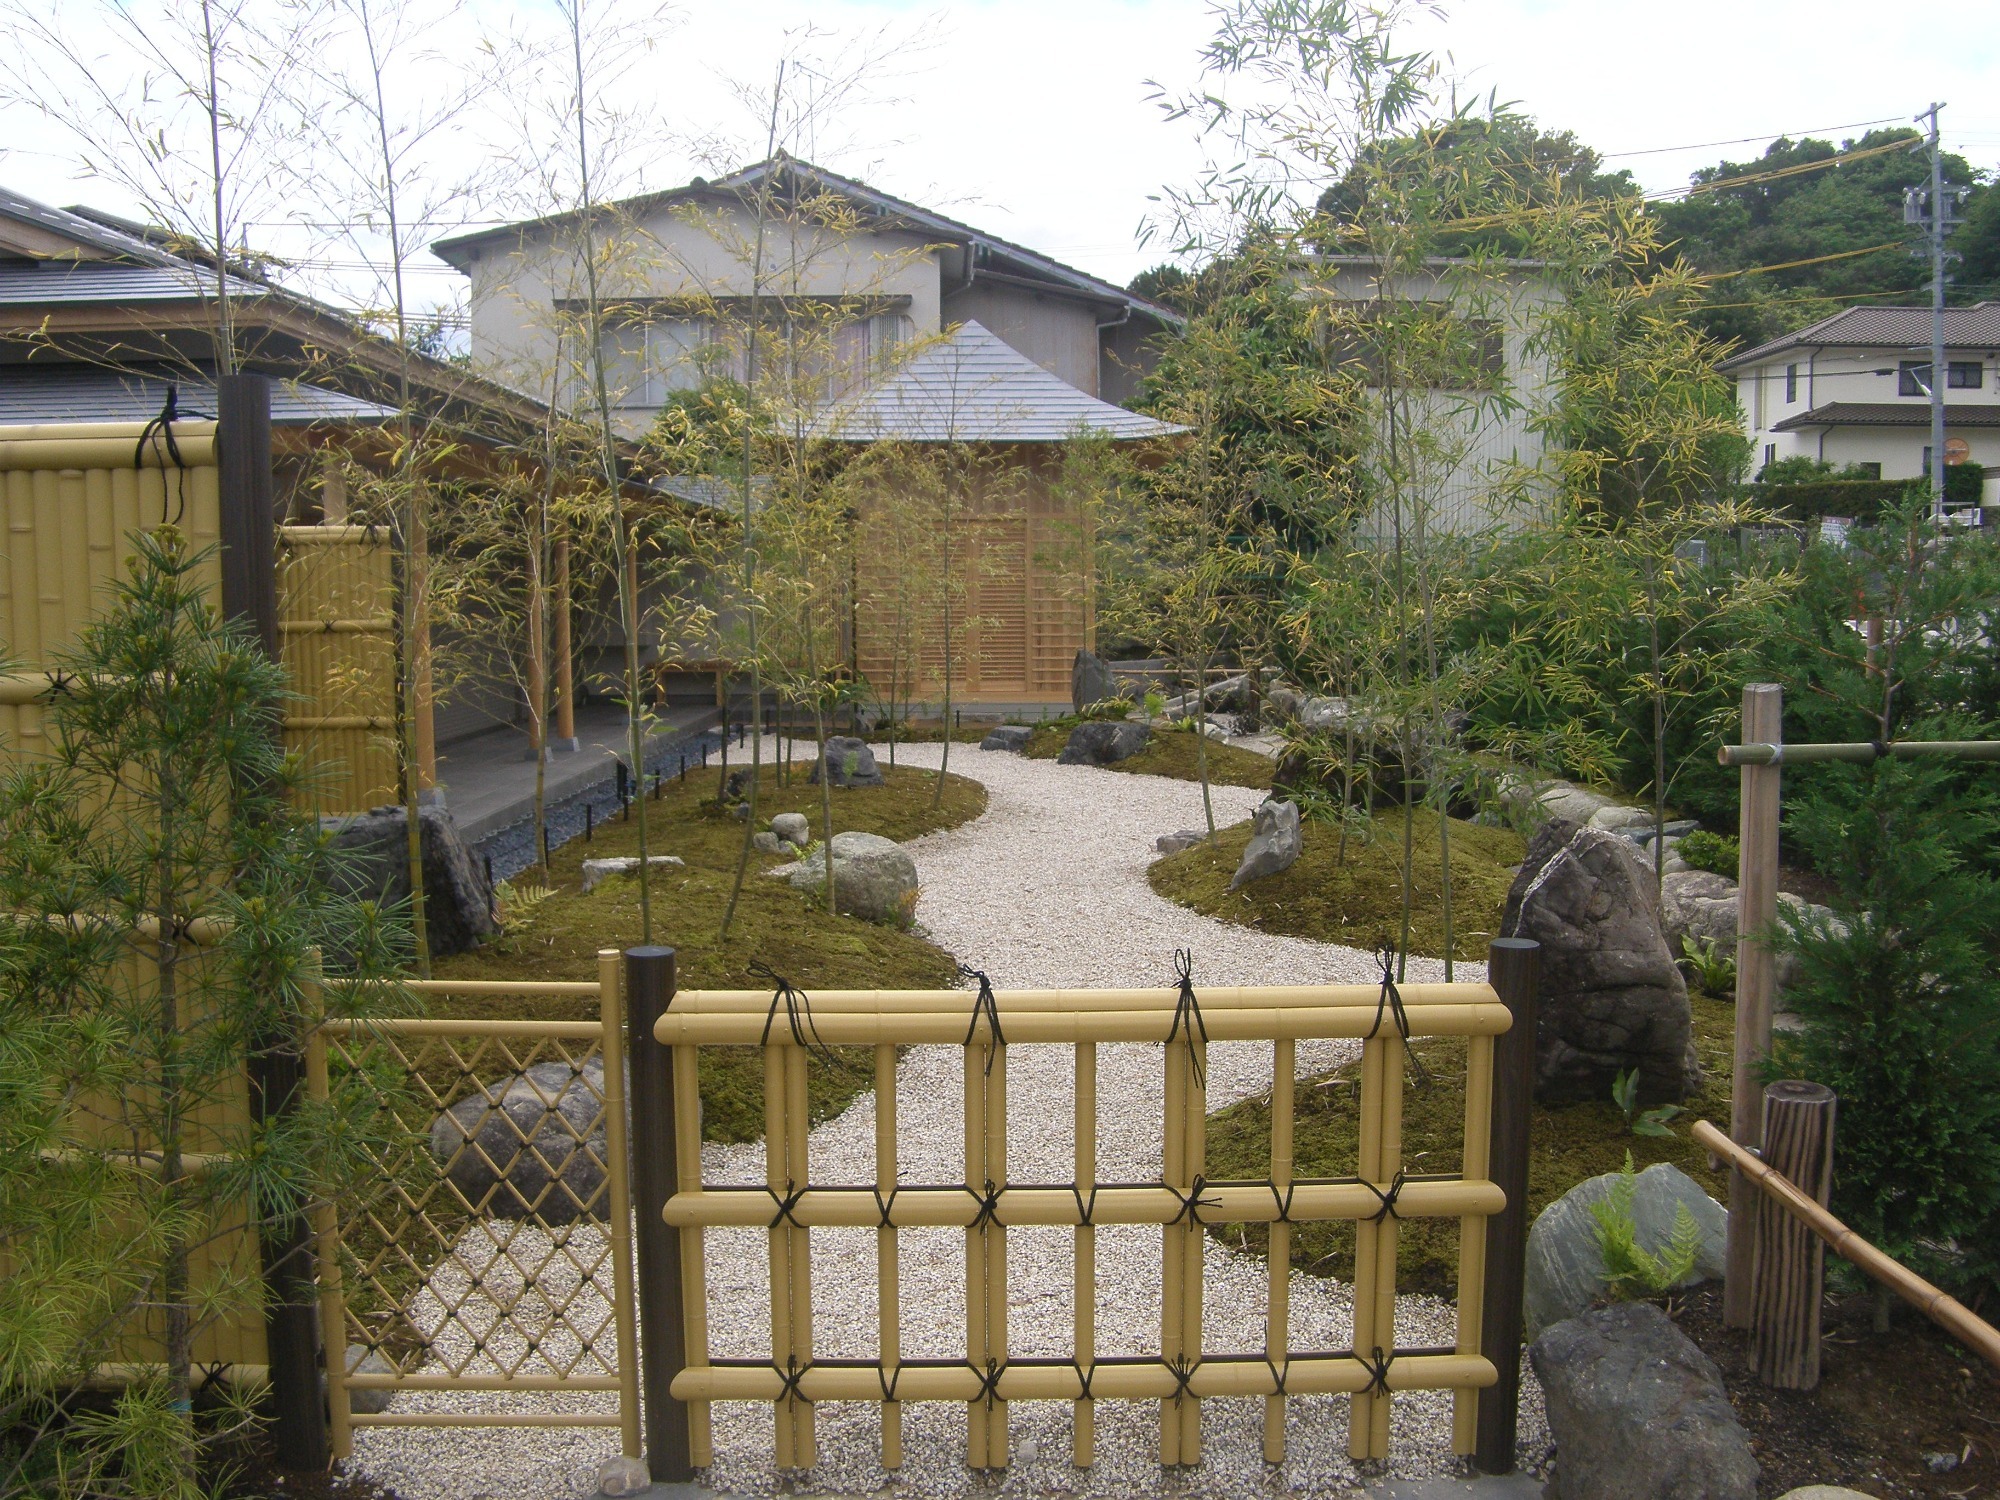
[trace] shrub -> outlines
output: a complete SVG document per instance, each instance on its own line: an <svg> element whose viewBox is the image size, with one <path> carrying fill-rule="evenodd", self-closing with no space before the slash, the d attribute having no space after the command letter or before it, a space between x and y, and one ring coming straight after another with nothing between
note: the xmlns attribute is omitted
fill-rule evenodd
<svg viewBox="0 0 2000 1500"><path fill-rule="evenodd" d="M1721 835L1696 829L1680 839L1674 846L1674 851L1691 868L1721 875L1734 879L1739 868L1739 841L1735 836Z"/></svg>

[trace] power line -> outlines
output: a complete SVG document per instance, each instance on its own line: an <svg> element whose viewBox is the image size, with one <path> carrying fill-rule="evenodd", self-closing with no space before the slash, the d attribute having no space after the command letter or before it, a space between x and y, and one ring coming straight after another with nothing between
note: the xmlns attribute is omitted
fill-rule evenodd
<svg viewBox="0 0 2000 1500"><path fill-rule="evenodd" d="M1883 124L1899 123L1902 117L1886 117L1881 119L1763 133L1748 137L1628 151L1598 153L1601 158L1606 160L1663 154L1782 139L1796 139L1816 132L1863 128Z"/></svg>

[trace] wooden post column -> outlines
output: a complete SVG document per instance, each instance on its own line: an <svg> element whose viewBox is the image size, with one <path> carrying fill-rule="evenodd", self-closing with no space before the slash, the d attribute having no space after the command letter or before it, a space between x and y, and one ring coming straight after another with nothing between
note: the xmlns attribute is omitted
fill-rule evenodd
<svg viewBox="0 0 2000 1500"><path fill-rule="evenodd" d="M1774 956L1767 945L1752 935L1766 931L1776 919L1781 769L1774 765L1741 767L1739 827L1739 910L1731 1136L1739 1144L1754 1151L1762 1142L1763 1102L1757 1073L1769 1052L1775 976ZM1730 1327L1750 1327L1756 1238L1756 1189L1737 1171L1731 1171L1723 1319ZM1776 684L1747 684L1743 692L1742 743L1780 745L1782 741L1782 689Z"/></svg>
<svg viewBox="0 0 2000 1500"><path fill-rule="evenodd" d="M1811 1390L1819 1385L1824 1244L1812 1230L1761 1190L1757 1195L1757 1253L1753 1276L1753 1361L1760 1383L1780 1389ZM1830 1192L1837 1099L1833 1091L1818 1083L1780 1080L1763 1090L1763 1161L1824 1208Z"/></svg>
<svg viewBox="0 0 2000 1500"><path fill-rule="evenodd" d="M1479 1393L1474 1464L1484 1474L1505 1474L1514 1470L1519 1399L1519 1370L1523 1329L1531 1104L1535 1077L1537 1005L1541 963L1539 942L1518 938L1499 938L1489 945L1488 980L1513 1017L1509 1031L1495 1038L1488 1171L1507 1199L1503 1211L1487 1219L1480 1350L1496 1366L1496 1384Z"/></svg>
<svg viewBox="0 0 2000 1500"><path fill-rule="evenodd" d="M567 538L558 538L554 550L554 598L553 647L555 680L554 689L554 739L556 748L571 751L578 750L573 681L570 552Z"/></svg>
<svg viewBox="0 0 2000 1500"><path fill-rule="evenodd" d="M653 1480L669 1483L687 1482L693 1475L688 1407L671 1394L672 1381L686 1363L680 1232L666 1224L662 1210L677 1188L681 1152L677 1132L676 1082L672 1051L655 1040L654 1023L668 1009L676 989L676 952L670 947L635 947L625 952L625 983L631 1089L630 1176L636 1225L635 1258L640 1321L645 1455Z"/></svg>

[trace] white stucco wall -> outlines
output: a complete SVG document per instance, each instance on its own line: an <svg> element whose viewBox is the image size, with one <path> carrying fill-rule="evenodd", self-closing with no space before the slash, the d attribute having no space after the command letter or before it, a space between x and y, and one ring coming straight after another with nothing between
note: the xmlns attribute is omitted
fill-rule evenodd
<svg viewBox="0 0 2000 1500"><path fill-rule="evenodd" d="M1880 463L1883 479L1915 478L1923 474L1923 454L1929 443L1927 396L1899 394L1898 366L1904 361L1927 362L1927 351L1872 349L1790 350L1736 374L1738 400L1752 445L1752 474L1770 460L1798 456L1817 458L1833 464ZM1972 460L1990 468L2000 464L2000 429L1959 426L1951 422L1954 410L1969 407L2000 408L2000 362L1990 350L1948 350L1947 363L1978 362L1983 370L1979 388L1946 388L1947 435L1967 441ZM1918 425L1822 427L1786 432L1771 430L1785 420L1836 402L1887 403L1909 407ZM1788 399L1788 367L1795 372Z"/></svg>

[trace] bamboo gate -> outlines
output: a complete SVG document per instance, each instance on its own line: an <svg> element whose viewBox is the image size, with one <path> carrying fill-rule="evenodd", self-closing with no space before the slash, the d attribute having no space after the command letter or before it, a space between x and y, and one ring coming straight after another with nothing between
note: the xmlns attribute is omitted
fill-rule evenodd
<svg viewBox="0 0 2000 1500"><path fill-rule="evenodd" d="M901 1464L901 1406L910 1401L962 1402L968 1410L967 1463L981 1470L1008 1466L1008 1402L1056 1399L1074 1404L1073 1461L1091 1463L1097 1400L1158 1400L1162 1464L1198 1463L1204 1397L1262 1396L1265 1458L1283 1460L1287 1396L1342 1392L1351 1398L1349 1452L1360 1460L1387 1456L1391 1400L1398 1391L1452 1391L1454 1449L1496 1472L1511 1468L1517 1396L1536 945L1507 939L1493 947L1492 984L1194 988L1184 967L1178 990L946 991L678 991L672 949L634 949L627 954L647 1452L656 1479L680 1479L713 1461L709 1406L720 1399L772 1403L780 1468L807 1468L816 1460L814 1402L879 1401L883 1466ZM1028 1043L1074 1048L1076 1165L1071 1182L1022 1184L1007 1177L1007 1048ZM1163 1174L1157 1182L1105 1183L1096 1176L1098 1046L1134 1042L1164 1045ZM1261 1041L1271 1045L1273 1134L1267 1179L1211 1181L1204 1172L1206 1050L1211 1041ZM896 1059L903 1045L957 1045L963 1049L964 1181L904 1185L897 1169ZM1307 1037L1362 1041L1361 1138L1353 1176L1300 1178L1293 1159L1294 1049ZM708 1184L701 1175L698 1053L714 1044L763 1048L766 1176L762 1183ZM1008 1353L1008 1227L1065 1225L1075 1234L1074 1348L1068 1358L1017 1358ZM913 1226L962 1228L966 1238L965 1356L950 1360L902 1358L897 1232ZM814 1058L843 1045L872 1049L876 1172L870 1183L816 1183L809 1164L807 1072ZM1156 1356L1096 1357L1095 1229L1112 1224L1161 1227L1162 1324ZM1447 1177L1406 1172L1401 1151L1406 1043L1430 1035L1468 1039L1463 1170ZM835 1227L877 1230L878 1347L873 1361L814 1357L811 1233ZM1293 1350L1288 1326L1291 1226L1341 1218L1357 1227L1353 1344L1343 1351ZM1397 1348L1394 1330L1397 1225L1409 1217L1454 1217L1461 1225L1457 1338L1449 1348ZM704 1231L727 1225L769 1231L770 1358L717 1359L709 1351ZM1203 1335L1205 1226L1226 1221L1269 1225L1267 1326L1261 1350L1211 1351Z"/></svg>

